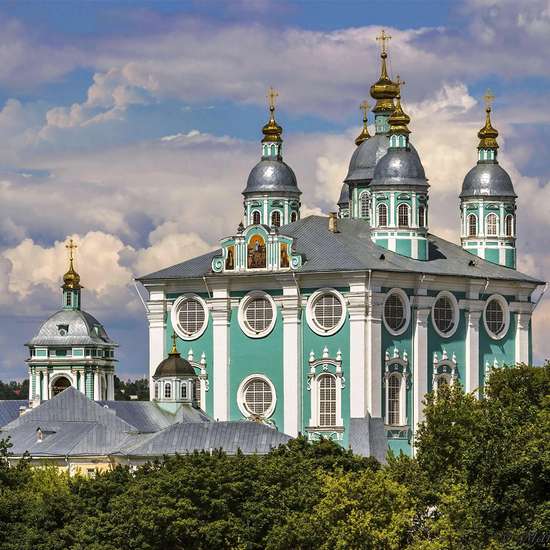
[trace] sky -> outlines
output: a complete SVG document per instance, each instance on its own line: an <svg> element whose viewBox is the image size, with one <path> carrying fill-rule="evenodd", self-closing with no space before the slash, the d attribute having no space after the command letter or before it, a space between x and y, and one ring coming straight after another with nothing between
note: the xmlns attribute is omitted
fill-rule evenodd
<svg viewBox="0 0 550 550"><path fill-rule="evenodd" d="M277 121L284 127L285 159L296 172L302 193L303 215L333 211L361 123L359 107L379 73L379 51L375 37L383 27L393 37L389 44L390 71L404 80L403 105L411 117L411 140L419 152L430 182L430 231L455 242L459 241L458 196L463 177L476 162L477 132L483 122L483 94L489 86L496 97L492 122L499 131L499 162L511 174L518 196L518 269L543 280L550 280L550 108L550 4L549 0L366 1L204 0L176 2L22 2L5 1L0 4L0 284L0 380L22 379L26 374L24 345L60 304L60 280L68 265L64 242L71 236L78 242L77 267L83 282L83 308L97 317L120 345L118 373L123 378L144 376L148 369L146 316L133 283L134 278L216 248L219 238L234 233L242 215L242 195L249 171L259 159L261 128L266 120L266 89L272 85L279 91ZM550 300L545 294L534 316L534 354L537 364L550 356Z"/></svg>

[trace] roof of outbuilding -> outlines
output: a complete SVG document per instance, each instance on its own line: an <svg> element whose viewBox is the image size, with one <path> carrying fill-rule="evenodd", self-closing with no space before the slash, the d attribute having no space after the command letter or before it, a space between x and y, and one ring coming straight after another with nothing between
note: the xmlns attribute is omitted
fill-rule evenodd
<svg viewBox="0 0 550 550"><path fill-rule="evenodd" d="M295 238L296 252L304 255L304 262L296 273L359 271L368 270L456 276L474 278L522 281L538 284L542 282L515 270L492 263L474 256L457 245L429 233L429 257L427 261L415 260L390 251L373 243L368 225L364 220L346 219L338 219L338 232L334 233L328 230L328 218L320 216L309 216L279 229L280 233ZM213 257L219 255L221 251L217 250L139 278L144 283L166 280L201 278L207 275L212 277L219 276L211 271L211 264ZM246 274L236 274L232 276L246 276Z"/></svg>

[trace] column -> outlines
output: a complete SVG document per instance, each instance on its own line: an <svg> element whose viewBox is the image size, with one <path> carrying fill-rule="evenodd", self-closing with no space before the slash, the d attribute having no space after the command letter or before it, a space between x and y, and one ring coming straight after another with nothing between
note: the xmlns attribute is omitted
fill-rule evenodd
<svg viewBox="0 0 550 550"><path fill-rule="evenodd" d="M531 317L531 311L515 312L516 327L515 344L515 360L516 364L521 363L529 364L529 329Z"/></svg>
<svg viewBox="0 0 550 550"><path fill-rule="evenodd" d="M114 373L108 373L107 376L108 381L108 385L107 400L114 400L115 398L114 377Z"/></svg>
<svg viewBox="0 0 550 550"><path fill-rule="evenodd" d="M93 373L93 397L94 401L97 401L101 399L100 384L99 370L96 368Z"/></svg>
<svg viewBox="0 0 550 550"><path fill-rule="evenodd" d="M381 328L382 324L383 305L385 296L383 293L374 292L370 291L368 298L367 331L366 342L367 356L366 354L368 378L367 379L367 409L371 416L378 418L382 416L382 332Z"/></svg>
<svg viewBox="0 0 550 550"><path fill-rule="evenodd" d="M30 367L29 370L29 401L33 400L36 393L38 393L36 389L35 384L36 377L34 373L33 374L34 367Z"/></svg>
<svg viewBox="0 0 550 550"><path fill-rule="evenodd" d="M479 367L480 363L479 350L479 324L482 312L482 304L477 305L470 305L469 309L465 312L466 330L465 353L465 375L464 388L467 393L473 393L478 397L479 379Z"/></svg>
<svg viewBox="0 0 550 550"><path fill-rule="evenodd" d="M301 318L301 304L299 290L292 281L287 285L283 286L282 312L283 324L283 380L284 402L284 433L296 437L301 430L301 364L301 342L300 338Z"/></svg>
<svg viewBox="0 0 550 550"><path fill-rule="evenodd" d="M147 303L148 312L147 317L149 325L149 388L150 400L154 399L154 389L153 376L158 365L164 359L165 355L166 319L166 308L165 295L163 290L150 290L150 299Z"/></svg>
<svg viewBox="0 0 550 550"><path fill-rule="evenodd" d="M211 314L213 323L213 415L216 420L224 421L229 419L229 336L230 314L231 315L229 294L227 288L222 288L213 290L213 297L210 301Z"/></svg>
<svg viewBox="0 0 550 550"><path fill-rule="evenodd" d="M367 411L367 383L366 360L366 289L364 280L357 282L350 283L350 293L348 297L350 321L350 347L349 370L350 408L350 417L355 418L365 418Z"/></svg>
<svg viewBox="0 0 550 550"><path fill-rule="evenodd" d="M414 300L416 305L413 311L413 406L413 429L415 434L419 424L424 420L423 401L428 390L428 329L427 331L428 318L431 312L431 307L426 307L430 298L416 296Z"/></svg>

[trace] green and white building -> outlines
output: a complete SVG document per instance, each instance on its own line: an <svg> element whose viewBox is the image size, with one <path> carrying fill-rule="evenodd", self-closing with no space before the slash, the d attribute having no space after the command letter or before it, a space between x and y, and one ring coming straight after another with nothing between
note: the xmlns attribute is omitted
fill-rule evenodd
<svg viewBox="0 0 550 550"><path fill-rule="evenodd" d="M193 360L194 372L202 377L195 399L209 416L220 421L251 419L267 423L292 436L302 433L313 439L325 436L365 453L367 434L382 433L392 449L413 452L415 427L423 420L423 396L443 384L460 383L466 391L481 395L489 369L532 360L531 317L535 306L533 294L542 282L515 270L515 195L511 180L496 160L496 136L482 129L478 164L465 178L460 199L462 248L429 232L429 186L420 157L412 145L408 117L401 106L399 81L389 79L383 50L381 78L370 90L377 103L374 109L376 134L357 141L339 202L340 215L300 217L300 191L294 171L282 160L282 129L276 122L272 103L262 142L262 160L252 169L245 188L243 220L235 234L221 238L219 249L139 278L148 292L151 399L159 399L154 378L158 366L173 348L171 338L175 332L177 352ZM497 217L497 234L493 236L493 212Z"/></svg>

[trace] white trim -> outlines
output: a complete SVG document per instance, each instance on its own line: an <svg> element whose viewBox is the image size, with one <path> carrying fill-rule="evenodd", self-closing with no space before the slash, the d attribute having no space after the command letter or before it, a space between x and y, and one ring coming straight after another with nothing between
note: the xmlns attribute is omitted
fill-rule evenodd
<svg viewBox="0 0 550 550"><path fill-rule="evenodd" d="M407 295L402 289L398 288L393 288L387 292L383 305L382 316L383 322L386 329L391 335L396 336L402 335L408 328L410 322L411 312L410 301ZM385 310L386 303L389 298L393 294L399 295L402 300L404 308L405 321L403 325L400 329L396 331L391 328L386 321Z"/></svg>
<svg viewBox="0 0 550 550"><path fill-rule="evenodd" d="M277 318L277 307L272 297L268 293L261 291L251 291L241 300L238 309L238 319L241 330L248 336L251 338L262 338L271 333L275 325ZM272 306L273 315L270 323L266 329L260 332L254 331L248 324L246 320L245 310L248 305L253 299L266 299Z"/></svg>
<svg viewBox="0 0 550 550"><path fill-rule="evenodd" d="M398 371L394 371L389 374L385 382L385 416L384 421L386 426L407 426L406 409L406 380L402 373ZM399 422L396 424L389 424L389 386L391 377L399 378L399 405L398 418Z"/></svg>
<svg viewBox="0 0 550 550"><path fill-rule="evenodd" d="M284 212L279 209L281 208L274 208L273 210L272 208L270 215L269 224L265 224L270 226L271 227L281 227L287 223L284 217ZM273 215L275 212L279 213L279 224L278 226L274 226L272 222L273 222Z"/></svg>
<svg viewBox="0 0 550 550"><path fill-rule="evenodd" d="M306 310L306 317L308 324L312 331L321 336L331 336L338 332L342 327L346 320L347 312L346 302L342 294L336 290L331 288L324 288L316 290L308 299ZM336 325L330 329L325 329L318 324L315 318L314 310L315 302L321 297L328 294L334 296L339 300L342 306L342 314L340 319Z"/></svg>
<svg viewBox="0 0 550 550"><path fill-rule="evenodd" d="M486 332L492 339L496 340L500 340L505 337L507 333L509 328L510 318L510 313L509 306L505 298L498 294L493 294L486 300L483 312L483 320ZM489 328L487 324L486 313L488 305L492 300L497 300L500 304L503 310L504 320L504 327L500 333L496 334L492 332Z"/></svg>
<svg viewBox="0 0 550 550"><path fill-rule="evenodd" d="M443 338L449 338L453 336L458 328L460 320L459 313L459 308L458 303L455 296L451 292L447 291L440 291L437 295L432 306L431 315L432 321L432 325L434 329L439 336ZM451 329L446 333L441 331L437 326L435 319L435 307L438 300L444 297L449 298L452 304L453 308L453 325Z"/></svg>
<svg viewBox="0 0 550 550"><path fill-rule="evenodd" d="M252 380L259 379L267 383L271 389L272 395L272 402L269 408L263 413L262 418L269 418L273 413L275 409L277 400L275 387L269 378L262 374L251 374L242 380L238 388L237 395L237 401L238 407L242 415L247 418L251 418L251 413L244 407L245 399L244 391L247 384Z"/></svg>
<svg viewBox="0 0 550 550"><path fill-rule="evenodd" d="M199 295L192 293L188 293L178 297L173 304L170 312L172 328L181 339L187 341L196 340L203 334L207 327L209 314L207 304ZM202 325L199 330L192 334L187 334L180 328L178 318L178 311L180 307L184 302L190 300L197 301L203 307L204 315L204 320Z"/></svg>
<svg viewBox="0 0 550 550"><path fill-rule="evenodd" d="M488 237L497 238L499 237L500 229L499 216L494 212L489 212L485 217L485 229L486 227L485 236ZM496 219L496 228L495 233L489 233L488 229L489 229L488 219L490 215L494 215Z"/></svg>

